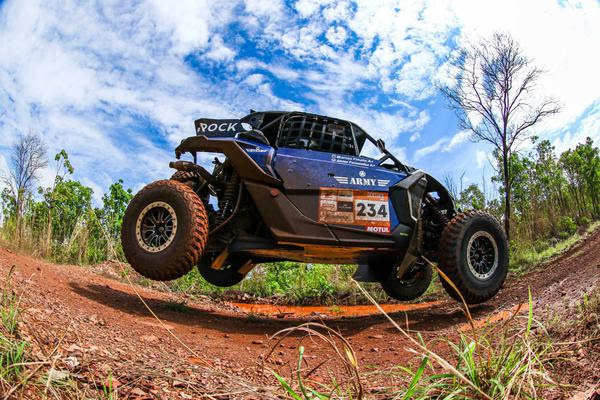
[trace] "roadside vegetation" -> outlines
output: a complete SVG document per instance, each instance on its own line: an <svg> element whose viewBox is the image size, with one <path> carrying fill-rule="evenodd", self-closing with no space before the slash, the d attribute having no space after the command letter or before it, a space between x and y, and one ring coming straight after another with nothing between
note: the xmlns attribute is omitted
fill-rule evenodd
<svg viewBox="0 0 600 400"><path fill-rule="evenodd" d="M467 313L471 328L426 342L420 333L407 331L380 308L380 310L410 343L407 350L415 355L409 364L382 369L359 365L351 344L337 333L324 325L309 323L280 331L273 336L271 348L275 349L292 333L321 342L332 349L331 362L319 362L315 368L305 362L310 355L300 343L298 347L298 363L291 365L292 371L275 370L270 371L280 383L282 391L294 399L362 399L482 399L593 398L598 386L585 387L584 382L594 382L600 361L600 289L596 288L568 306L555 309L556 304L549 304L550 309L534 309L535 300L530 295L528 304L514 309L508 318L478 326ZM367 389L369 379L384 377L389 385ZM332 373L336 360L346 374L346 379L336 379ZM313 376L331 376L328 381Z"/></svg>
<svg viewBox="0 0 600 400"><path fill-rule="evenodd" d="M0 395L4 398L48 398L71 399L87 398L112 399L112 389L102 384L98 384L98 390L83 389L65 370L70 361L67 357L57 356L57 350L63 339L57 340L58 345L54 346L50 343L45 347L41 341L36 341L36 334L27 329L23 329L24 321L22 321L23 307L21 303L21 297L25 289L14 284L13 279L13 268L4 278L1 291L0 314Z"/></svg>

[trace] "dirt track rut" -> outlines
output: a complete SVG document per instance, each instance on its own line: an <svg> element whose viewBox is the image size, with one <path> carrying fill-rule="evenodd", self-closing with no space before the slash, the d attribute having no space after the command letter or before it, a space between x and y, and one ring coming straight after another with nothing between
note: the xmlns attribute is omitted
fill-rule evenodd
<svg viewBox="0 0 600 400"><path fill-rule="evenodd" d="M247 311L227 304L205 301L187 301L187 307L180 309L172 305L181 299L175 295L138 287L137 290L170 331L202 357L198 359L181 346L145 308L129 284L101 276L84 267L52 264L15 253L6 249L0 249L0 266L4 277L14 264L19 287L25 289L23 304L27 307L30 319L50 330L54 329L56 338L61 330L70 325L80 345L112 349L120 356L141 364L160 359L180 360L206 365L249 378L255 377L259 370L260 358L267 350L267 337L277 331L310 320L318 319L318 314L298 315L282 313L283 317L248 317ZM496 298L486 304L473 308L474 318L483 319L527 301L527 288L530 287L538 305L559 300L580 300L583 292L597 285L600 278L600 230L597 231L556 259L538 268L528 276L518 279L511 277ZM361 365L375 365L381 368L400 364L412 357L404 348L404 340L383 317L377 315L359 316L329 317L325 322L348 338L356 351ZM392 312L392 316L402 322L408 321L410 329L422 332L426 341L456 331L455 327L464 323L465 319L457 303L448 298L407 311ZM284 345L275 354L273 362L279 364L296 361L295 345ZM324 350L317 346L306 351L313 357L319 357Z"/></svg>

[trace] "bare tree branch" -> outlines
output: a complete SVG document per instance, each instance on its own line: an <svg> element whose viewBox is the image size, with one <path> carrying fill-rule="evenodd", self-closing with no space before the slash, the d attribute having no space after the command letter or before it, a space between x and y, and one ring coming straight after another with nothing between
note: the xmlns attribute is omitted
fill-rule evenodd
<svg viewBox="0 0 600 400"><path fill-rule="evenodd" d="M32 133L25 135L19 135L11 150L8 173L2 177L2 181L7 187L16 207L17 228L24 211L23 208L24 202L28 194L30 194L41 170L47 166L46 151L46 146L40 137Z"/></svg>
<svg viewBox="0 0 600 400"><path fill-rule="evenodd" d="M439 88L448 100L450 108L456 111L461 128L471 131L471 140L488 142L499 152L505 195L505 208L504 217L507 236L510 232L510 204L511 176L508 162L512 153L516 151L521 143L530 137L530 128L547 117L560 112L560 106L551 97L538 100L534 97L536 85L543 72L533 65L533 61L527 57L517 43L509 34L495 33L491 37L462 50L450 63L455 73L453 77L453 85Z"/></svg>

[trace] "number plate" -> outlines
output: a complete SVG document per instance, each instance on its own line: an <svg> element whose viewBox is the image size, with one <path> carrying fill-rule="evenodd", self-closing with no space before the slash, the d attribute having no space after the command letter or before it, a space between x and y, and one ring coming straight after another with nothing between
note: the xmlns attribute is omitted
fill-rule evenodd
<svg viewBox="0 0 600 400"><path fill-rule="evenodd" d="M379 192L330 188L320 188L319 215L319 221L331 224L351 225L360 226L371 232L386 233L390 233L390 212L387 192Z"/></svg>
<svg viewBox="0 0 600 400"><path fill-rule="evenodd" d="M388 221L388 201L381 201L366 199L356 199L355 204L356 208L354 217L356 221Z"/></svg>

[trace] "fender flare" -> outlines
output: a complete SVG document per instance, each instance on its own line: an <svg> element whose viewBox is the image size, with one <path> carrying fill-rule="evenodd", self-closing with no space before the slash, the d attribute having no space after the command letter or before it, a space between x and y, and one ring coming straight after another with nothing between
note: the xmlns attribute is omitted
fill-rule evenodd
<svg viewBox="0 0 600 400"><path fill-rule="evenodd" d="M280 187L281 181L265 173L260 167L242 148L233 138L209 138L203 134L198 136L190 137L183 140L175 150L175 155L178 160L186 152L192 153L199 152L212 152L224 154L230 161L238 175L244 180L263 183L268 185Z"/></svg>
<svg viewBox="0 0 600 400"><path fill-rule="evenodd" d="M444 209L447 210L447 216L450 220L456 213L455 203L453 197L449 191L436 179L430 175L426 173L427 184L426 193L436 192L439 197L440 209Z"/></svg>

